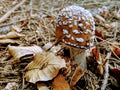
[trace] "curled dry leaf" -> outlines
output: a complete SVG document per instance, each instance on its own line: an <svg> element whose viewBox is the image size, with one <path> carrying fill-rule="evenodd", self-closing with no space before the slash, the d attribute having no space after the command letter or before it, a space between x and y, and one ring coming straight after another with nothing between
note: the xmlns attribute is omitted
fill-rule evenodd
<svg viewBox="0 0 120 90"><path fill-rule="evenodd" d="M92 51L93 56L94 56L96 61L97 61L98 64L101 64L102 62L102 60L100 58L100 53L98 49L97 48L93 48Z"/></svg>
<svg viewBox="0 0 120 90"><path fill-rule="evenodd" d="M53 89L54 90L71 90L69 85L67 81L65 79L63 75L60 74L56 77L55 78L52 83Z"/></svg>
<svg viewBox="0 0 120 90"><path fill-rule="evenodd" d="M37 85L37 89L40 90L49 90L49 89L46 84L42 83L39 83L38 81Z"/></svg>
<svg viewBox="0 0 120 90"><path fill-rule="evenodd" d="M102 59L100 53L100 52L97 48L93 48L91 53L93 54L93 57L95 57L95 61L96 60L98 64L97 69L97 73L101 75L103 75L104 70L103 69L103 64Z"/></svg>
<svg viewBox="0 0 120 90"><path fill-rule="evenodd" d="M0 39L6 39L19 38L25 36L25 35L17 33L18 32L11 31L13 32L10 32L5 35L0 35Z"/></svg>
<svg viewBox="0 0 120 90"><path fill-rule="evenodd" d="M8 39L0 39L0 44L8 44L9 42L9 44L20 43L16 40Z"/></svg>
<svg viewBox="0 0 120 90"><path fill-rule="evenodd" d="M22 46L10 46L9 44L8 49L9 53L13 56L14 60L18 60L18 61L27 57L31 57L36 53L41 53L43 51L41 47L40 49L40 47L35 45L31 46L24 47Z"/></svg>
<svg viewBox="0 0 120 90"><path fill-rule="evenodd" d="M68 63L67 64L66 66L68 67L64 70L63 68L63 71L61 71L63 75L67 78L67 80L69 83L71 88L74 88L72 87L76 85L76 84L84 74L84 71L81 69L84 69L77 65L77 64L74 60L72 60Z"/></svg>
<svg viewBox="0 0 120 90"><path fill-rule="evenodd" d="M60 58L61 57L55 56L55 54L47 52L43 52L45 53L37 53L35 56L33 61L26 66L25 71L26 71L25 74L26 81L30 82L35 83L38 81L47 81L53 79L58 73L61 68L65 67L65 60Z"/></svg>
<svg viewBox="0 0 120 90"><path fill-rule="evenodd" d="M83 75L84 74L81 68L79 67L81 66L77 66L71 79L70 83L70 87L73 87L75 84L76 86L76 84Z"/></svg>

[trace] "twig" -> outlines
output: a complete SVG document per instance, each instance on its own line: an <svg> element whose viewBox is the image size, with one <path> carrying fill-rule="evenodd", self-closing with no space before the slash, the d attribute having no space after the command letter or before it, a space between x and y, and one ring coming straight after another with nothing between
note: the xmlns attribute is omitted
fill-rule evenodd
<svg viewBox="0 0 120 90"><path fill-rule="evenodd" d="M112 48L111 49L112 52L118 60L120 60L119 56L114 52Z"/></svg>
<svg viewBox="0 0 120 90"><path fill-rule="evenodd" d="M22 1L10 10L0 18L0 23L4 22L13 12L23 4L25 4L23 3L27 0L22 0Z"/></svg>
<svg viewBox="0 0 120 90"><path fill-rule="evenodd" d="M105 89L107 85L109 74L109 63L108 59L110 58L111 54L111 52L107 53L106 59L104 60L106 60L105 67L104 66L105 70L104 79L102 83L103 83L101 87L101 90L105 90Z"/></svg>
<svg viewBox="0 0 120 90"><path fill-rule="evenodd" d="M117 47L114 43L110 42L107 40L105 40L98 36L94 36L97 38L101 40L103 40L99 43L95 45L98 45L105 42L119 49L119 47ZM119 43L118 44L119 46Z"/></svg>
<svg viewBox="0 0 120 90"><path fill-rule="evenodd" d="M0 78L0 84L4 83L13 82L20 82L20 78L13 79L3 78L5 79Z"/></svg>

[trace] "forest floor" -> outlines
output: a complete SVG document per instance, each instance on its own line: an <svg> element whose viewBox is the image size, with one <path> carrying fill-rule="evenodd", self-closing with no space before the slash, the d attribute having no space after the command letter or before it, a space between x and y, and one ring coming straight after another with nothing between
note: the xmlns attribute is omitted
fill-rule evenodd
<svg viewBox="0 0 120 90"><path fill-rule="evenodd" d="M102 62L100 69L97 65L97 60L92 60L91 57L88 57L87 67L88 65L87 71L85 71L83 76L81 78L75 85L75 86L70 89L75 90L120 90L120 1L118 0L0 0L0 90L55 90L70 90L65 88L61 89L54 89L53 84L52 86L53 80L49 80L45 82L43 81L39 81L45 84L39 84L45 86L44 88L39 88L39 85L35 83L31 83L27 82L24 78L24 73L23 73L25 68L32 60L34 56L30 51L30 57L28 57L22 60L20 56L17 56L17 61L15 57L16 53L20 55L23 53L21 50L13 50L14 54L10 50L10 46L21 47L25 47L38 46L43 49L45 44L50 43L54 44L55 40L55 31L58 14L60 10L67 6L72 5L78 5L85 8L90 11L95 19L96 31L95 33L96 37L96 41L95 39L97 49L99 50L99 54L101 58L101 64ZM102 71L102 74L97 74ZM98 67L100 71L97 71ZM37 52L37 50L34 51Z"/></svg>

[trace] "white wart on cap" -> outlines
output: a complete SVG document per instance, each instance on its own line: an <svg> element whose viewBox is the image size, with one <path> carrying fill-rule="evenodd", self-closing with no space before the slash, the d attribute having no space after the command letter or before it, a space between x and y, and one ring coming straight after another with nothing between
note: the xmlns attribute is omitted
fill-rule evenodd
<svg viewBox="0 0 120 90"><path fill-rule="evenodd" d="M56 28L56 40L61 39L59 38L65 37L62 39L62 43L63 42L68 45L79 48L85 48L89 47L94 46L94 40L93 36L94 38L95 28L95 24L94 19L91 13L87 10L83 8L78 6L72 5L73 6L64 7L66 8L62 9L58 16Z"/></svg>

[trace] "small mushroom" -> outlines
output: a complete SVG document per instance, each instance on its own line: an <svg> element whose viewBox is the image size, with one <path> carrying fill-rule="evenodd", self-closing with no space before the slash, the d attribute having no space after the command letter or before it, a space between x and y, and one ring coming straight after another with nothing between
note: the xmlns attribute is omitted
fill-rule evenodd
<svg viewBox="0 0 120 90"><path fill-rule="evenodd" d="M77 62L80 66L84 68L85 66L85 64L83 64L86 60L86 56L89 50L86 49L90 48L94 46L94 39L95 35L94 37L95 31L95 24L94 19L91 13L87 10L81 7L74 5L70 6L69 6L62 9L58 16L56 28L56 41L59 41L61 38L61 40L66 46L70 48L71 57L73 57ZM84 52L80 53L82 49L82 51Z"/></svg>

